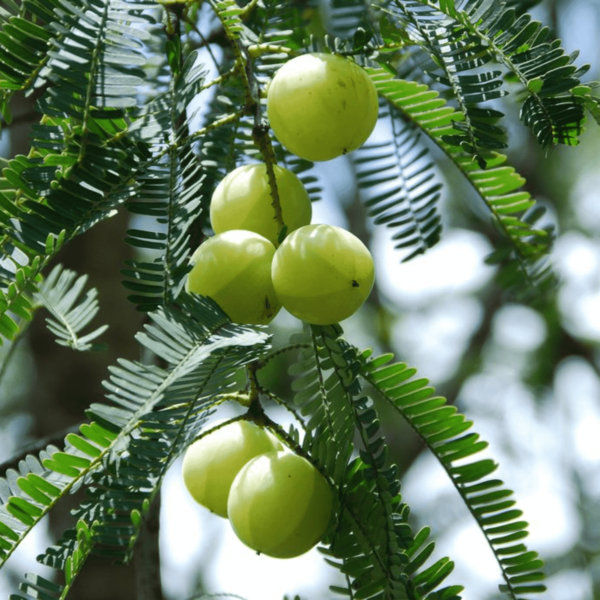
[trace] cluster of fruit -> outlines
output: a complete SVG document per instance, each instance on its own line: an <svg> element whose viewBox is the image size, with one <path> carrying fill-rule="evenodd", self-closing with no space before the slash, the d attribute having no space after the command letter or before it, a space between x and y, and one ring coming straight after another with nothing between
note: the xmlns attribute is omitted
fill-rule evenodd
<svg viewBox="0 0 600 600"><path fill-rule="evenodd" d="M271 175L275 178L279 207L273 197L267 168L263 163L238 167L226 176L217 187L211 200L210 217L215 234L195 251L186 286L187 291L211 297L234 322L245 324L265 324L271 321L282 306L301 320L318 325L337 323L352 315L365 301L374 283L374 267L370 252L358 238L340 227L310 224L312 213L310 199L300 180L288 169L274 165ZM190 445L183 462L183 479L194 499L222 517L228 517L238 537L251 548L274 557L286 558L300 555L315 545L326 532L332 509L332 494L328 482L308 460L284 448L275 437L249 420L240 420L218 429ZM299 156L314 161L329 160L358 148L366 141L377 121L378 105L377 92L365 71L348 59L336 55L316 54L293 58L280 69L270 83L267 94L267 108L271 126L282 145ZM287 229L287 236L277 248L282 222Z"/></svg>
<svg viewBox="0 0 600 600"><path fill-rule="evenodd" d="M273 166L282 218L277 218L267 170L264 164L241 166L228 174L217 187L211 201L210 216L215 235L202 244L192 256L192 268L186 284L186 291L211 297L234 322L245 324L265 324L271 321L282 306L299 319L317 325L337 323L351 316L365 301L374 283L374 267L370 252L360 240L344 229L328 225L310 225L312 213L310 199L300 180L290 171L277 165ZM308 54L292 59L280 68L269 85L267 95L267 110L271 126L277 138L292 153L312 161L329 160L358 148L367 140L377 121L378 101L375 87L364 70L349 59L331 54ZM288 235L277 249L281 221L286 225Z"/></svg>
<svg viewBox="0 0 600 600"><path fill-rule="evenodd" d="M188 448L183 461L183 480L193 498L199 503L218 515L229 519L233 529L241 541L254 550L276 558L292 558L307 552L319 541L327 529L332 509L332 495L330 487L323 475L307 460L285 449L272 434L250 421L240 420L228 424L199 439Z"/></svg>

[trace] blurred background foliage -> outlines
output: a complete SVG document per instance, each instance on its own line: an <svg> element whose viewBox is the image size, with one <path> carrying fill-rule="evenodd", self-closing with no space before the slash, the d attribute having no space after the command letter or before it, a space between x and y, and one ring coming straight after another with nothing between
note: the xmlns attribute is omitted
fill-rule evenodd
<svg viewBox="0 0 600 600"><path fill-rule="evenodd" d="M312 221L344 225L368 242L377 262L379 285L366 306L345 325L346 335L356 346L391 352L414 367L476 424L477 431L491 443L489 454L500 463L499 476L514 490L532 530L529 542L547 562L548 592L544 597L553 600L587 600L600 598L600 234L600 138L596 123L590 121L578 147L543 150L519 122L515 103L509 98L495 101L510 118L508 160L527 180L527 190L549 210L546 218L557 227L552 260L560 279L554 294L521 302L497 285L496 268L485 263L496 236L486 213L447 159L430 149L443 186L441 208L443 230L440 244L408 263L400 263L402 255L392 251L388 232L368 222L351 162L346 157L314 168L324 190ZM122 240L130 222L122 215L108 220L75 240L59 260L68 268L89 274L89 285L100 289L100 314L96 322L110 324L102 339L109 347L101 353L74 353L56 344L41 320L34 320L21 342L0 347L0 438L3 460L39 438L62 439L65 429L81 421L84 409L102 396L101 382L117 357L139 358L133 335L141 327L142 317L127 300L119 272L133 250L124 243L109 243L111 239ZM329 597L324 583L336 574L325 569L316 551L298 561L257 563L249 551L237 548L223 524L190 503L174 468L162 493L161 532L163 583L166 598L187 598L204 591L237 593L250 600L275 600L287 590L314 600ZM481 535L448 479L415 436L382 406L385 435L392 447L415 524L432 526L439 556L449 554L457 563L451 580L466 586L466 600L497 599L498 568ZM551 27L568 52L581 51L578 64L592 63L586 81L600 79L600 2L596 0L544 0L532 8L533 16ZM100 559L91 560L72 595L86 600L132 598L136 570L110 566ZM2 594L12 589L11 576L29 569L31 560L70 523L69 506L61 506L30 542L13 557L3 573ZM1 151L6 158L28 151L28 132L36 117L32 98L16 97L13 102L14 122L2 130ZM291 394L285 354L263 374L263 384L282 397ZM275 339L287 339L298 323L283 313L274 321ZM202 31L211 41L211 51L220 56L219 34L204 22ZM378 129L374 135L384 138L389 132Z"/></svg>

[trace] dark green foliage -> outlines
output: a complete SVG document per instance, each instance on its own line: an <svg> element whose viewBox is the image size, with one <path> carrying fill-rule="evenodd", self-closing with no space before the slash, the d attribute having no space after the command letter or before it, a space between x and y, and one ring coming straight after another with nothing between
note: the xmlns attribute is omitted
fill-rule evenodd
<svg viewBox="0 0 600 600"><path fill-rule="evenodd" d="M300 352L299 360L291 367L290 374L297 376L292 385L292 389L297 390L293 403L300 408L301 414L309 417L304 424L307 434L304 441L304 446L330 477L337 482L341 481L352 449L354 431L351 412L352 393L349 389L354 381L346 381L342 383L325 346L324 328L314 326L303 335L293 339L293 343L304 344L310 347Z"/></svg>
<svg viewBox="0 0 600 600"><path fill-rule="evenodd" d="M386 70L378 72L379 81L389 80L388 87L378 84L380 92L400 111L409 125L405 132L396 120L396 154L400 155L399 138L416 140L418 128L425 132L459 167L489 208L500 233L497 251L489 259L489 263L502 265L499 281L519 295L527 297L528 291L546 286L554 279L546 259L552 240L552 231L535 227L541 215L529 193L521 189L526 180L503 165L507 159L496 151L506 148L507 142L502 126L503 112L483 106L516 90L512 82L520 85L521 118L533 131L541 145L576 144L583 127L585 105L594 114L599 111L588 86L580 86L580 78L588 68L573 66L576 55L566 56L558 41L549 41L549 31L525 12L526 3L479 0L475 2L400 0L372 5L370 10L359 1L337 0L332 7L333 26L337 34L350 39L358 27L367 27L375 40L366 44L365 49ZM376 222L400 228L395 237L407 260L419 254L439 241L441 228L437 210L438 188L434 183L411 195L406 189L395 192L386 187L386 174L375 175L376 167L386 170L387 162L375 162L376 153L372 152L373 168L358 174L366 194L375 205L369 211L377 217ZM414 166L398 160L394 168L418 169L420 163L426 172L428 162L416 160ZM429 89L416 87L416 82L426 83ZM335 46L348 48L336 40Z"/></svg>
<svg viewBox="0 0 600 600"><path fill-rule="evenodd" d="M584 116L582 100L569 92L579 85L580 77L587 71L587 67L578 68L572 64L577 55L568 56L562 49L558 40L550 41L548 28L535 21L526 13L518 15L516 8L494 0L447 0L439 3L415 0L395 1L390 11L406 29L411 39L433 58L439 68L431 76L452 90L452 95L465 118L458 140L466 151L479 157L479 150L503 148L502 132L493 122L500 115L488 109L483 110L478 105L508 93L503 78L517 82L523 91L521 120L532 129L539 143L544 147L556 144L574 145L578 143L578 137L582 130ZM503 70L487 68L491 61L497 63Z"/></svg>
<svg viewBox="0 0 600 600"><path fill-rule="evenodd" d="M441 221L437 206L442 186L436 177L428 151L420 142L420 132L412 122L404 123L394 111L390 110L389 120L393 137L390 143L368 143L351 156L356 169L358 183L370 216L374 217L374 224L384 224L390 228L399 230L393 236L395 249L409 250L402 260L407 261L424 252L439 241L441 232Z"/></svg>
<svg viewBox="0 0 600 600"><path fill-rule="evenodd" d="M428 73L434 80L451 89L452 95L464 117L457 133L457 144L469 153L477 156L481 149L500 149L506 146L502 138L502 132L496 125L495 111L485 110L478 107L480 103L499 98L507 93L501 89L502 83L500 70L484 71L483 68L491 61L492 56L486 52L479 41L465 35L461 27L454 28L452 22L436 7L416 1L394 3L398 11L393 13L406 28L410 38L422 47L436 64L437 69Z"/></svg>
<svg viewBox="0 0 600 600"><path fill-rule="evenodd" d="M465 176L474 190L486 204L504 237L508 252L503 259L508 259L511 271L507 274L504 282L507 287L525 285L530 287L542 284L551 274L545 267L545 259L552 241L552 233L544 229L536 229L535 224L541 214L530 194L522 188L525 181L512 167L505 166L507 157L493 151L481 155L485 168L481 168L462 148L459 127L462 115L449 107L439 95L422 84L394 79L383 69L369 71L379 92L409 120L431 138L452 160ZM496 262L495 254L490 260Z"/></svg>
<svg viewBox="0 0 600 600"><path fill-rule="evenodd" d="M48 53L53 33L47 25L52 22L52 11L61 4L54 0L44 3L26 0L18 4L12 2L5 3L6 9L0 9L0 17L3 23L0 39L0 112L7 121L11 120L8 104L9 99L15 91L30 89L49 59Z"/></svg>
<svg viewBox="0 0 600 600"><path fill-rule="evenodd" d="M204 175L192 150L193 138L190 133L185 112L191 101L201 91L204 78L203 69L197 65L197 53L191 53L167 92L152 100L139 114L128 132L137 144L148 146L148 159L137 179L136 195L126 205L132 213L155 219L155 230L130 229L126 241L139 249L158 256L154 261L144 260L128 261L128 268L122 272L129 278L123 284L135 293L129 298L140 310L149 311L170 303L178 297L182 289L188 268L189 242L189 227L197 219L202 197L201 192Z"/></svg>
<svg viewBox="0 0 600 600"><path fill-rule="evenodd" d="M308 345L291 369L291 374L296 375L293 386L297 391L294 401L310 417L305 424L307 431L303 446L324 472L339 483L339 520L331 536L331 547L325 551L330 563L338 568L348 579L349 589L343 592L357 598L425 598L435 590L443 597L453 597L459 590L454 588L451 596L444 596L450 588L438 589L453 567L451 561L443 559L422 569L433 548L432 542L423 548L429 533L424 530L415 536L407 520L410 509L402 500L396 467L389 462L387 445L381 432L377 412L372 400L365 395L358 379L362 366L357 350L342 339L340 326L313 327L294 342ZM359 456L349 461L355 435L359 441Z"/></svg>
<svg viewBox="0 0 600 600"><path fill-rule="evenodd" d="M1 336L13 340L19 330L15 317L27 320L31 315L35 290L42 270L65 242L113 214L115 209L132 193L130 183L139 165L137 153L142 149L123 136L126 124L122 117L126 108L136 105L137 86L144 80L139 65L143 62L138 39L145 36L143 29L136 33L123 22L147 22L148 18L139 16L144 5L96 2L85 2L81 5L67 4L55 12L63 20L54 22L51 6L33 0L23 4L21 11L34 14L46 22L50 32L48 49L44 50L46 90L38 104L45 117L35 129L32 144L34 151L27 157L17 157L6 165L0 190L0 221L3 231L0 246L11 264L0 273ZM23 28L31 41L43 37L40 28ZM24 88L31 85L33 73L23 73L20 85ZM11 31L12 19L1 28ZM69 50L74 46L79 49L76 55ZM42 47L32 41L31 48Z"/></svg>

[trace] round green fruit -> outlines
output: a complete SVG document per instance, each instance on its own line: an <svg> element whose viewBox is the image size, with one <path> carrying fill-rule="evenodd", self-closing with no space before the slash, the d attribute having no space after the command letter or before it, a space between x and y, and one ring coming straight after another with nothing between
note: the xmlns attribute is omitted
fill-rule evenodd
<svg viewBox="0 0 600 600"><path fill-rule="evenodd" d="M233 322L244 324L267 324L274 318L280 308L280 304L275 294L271 278L271 264L276 249L270 241L256 233L240 230L231 230L211 237L198 247L191 259L193 266L186 283L186 291L210 297L214 300Z"/></svg>
<svg viewBox="0 0 600 600"><path fill-rule="evenodd" d="M185 453L182 470L183 480L192 497L200 504L222 517L227 517L227 504L231 485L239 471L252 459L262 454L282 449L281 443L270 433L251 422L243 420L231 423L201 438L190 446Z"/></svg>
<svg viewBox="0 0 600 600"><path fill-rule="evenodd" d="M280 451L263 454L247 463L240 471L232 484L228 504L229 519L235 532L242 542L254 550L276 558L292 558L307 552L322 538L328 526L332 509L332 494L329 484L320 472L307 460L293 453Z"/></svg>
<svg viewBox="0 0 600 600"><path fill-rule="evenodd" d="M242 166L229 173L218 185L212 197L210 208L210 220L216 234L233 229L250 230L263 236L274 244L278 242L279 226L276 219L267 172L266 165L262 163ZM287 169L275 165L274 170L283 220L289 232L310 223L312 212L311 201L303 185L296 175Z"/></svg>
<svg viewBox="0 0 600 600"><path fill-rule="evenodd" d="M326 161L350 152L362 146L374 129L378 116L378 98L376 89L366 71L352 61L339 55L317 53L303 55L290 60L279 69L269 85L267 95L267 110L270 123L277 139L291 152L303 158L313 161Z"/></svg>
<svg viewBox="0 0 600 600"><path fill-rule="evenodd" d="M339 227L321 224L302 227L288 236L277 250L272 265L272 280L279 301L291 314L311 324L324 325L340 322L355 313L368 297L374 282L374 266L372 257L366 246L354 235Z"/></svg>

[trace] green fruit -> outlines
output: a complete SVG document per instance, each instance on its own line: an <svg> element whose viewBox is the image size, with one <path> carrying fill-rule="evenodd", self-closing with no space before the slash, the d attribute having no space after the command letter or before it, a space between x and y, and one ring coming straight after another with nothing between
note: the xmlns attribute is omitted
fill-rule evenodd
<svg viewBox="0 0 600 600"><path fill-rule="evenodd" d="M243 420L231 423L201 438L190 446L184 456L182 471L184 483L192 496L197 502L222 517L227 517L227 505L229 493L233 480L244 465L257 456L266 453L282 449L281 443L270 433L251 422Z"/></svg>
<svg viewBox="0 0 600 600"><path fill-rule="evenodd" d="M191 259L193 266L186 283L186 291L210 297L214 300L233 322L244 324L267 324L274 318L280 308L280 304L275 295L271 278L271 264L276 249L269 240L253 232L238 230L231 230L217 235L207 240L196 250Z"/></svg>
<svg viewBox="0 0 600 600"><path fill-rule="evenodd" d="M336 323L351 316L366 301L374 282L374 268L372 256L364 244L356 236L341 228L328 225L308 225L297 230L288 236L277 250L272 265L272 281L279 301L291 314L309 323L320 325Z"/></svg>
<svg viewBox="0 0 600 600"><path fill-rule="evenodd" d="M218 185L213 195L210 207L210 220L215 233L233 229L250 230L263 236L274 244L278 243L279 226L276 219L267 173L266 165L262 163L242 166L229 173ZM274 169L283 220L289 232L310 223L312 212L311 201L303 185L296 175L287 169L275 165Z"/></svg>
<svg viewBox="0 0 600 600"><path fill-rule="evenodd" d="M307 460L293 453L280 451L263 454L247 463L240 471L232 484L228 504L228 513L233 529L242 542L254 550L275 558L292 558L307 552L322 538L328 526L332 509L332 494L329 484L320 472Z"/></svg>
<svg viewBox="0 0 600 600"><path fill-rule="evenodd" d="M359 148L369 137L375 126L378 116L378 98L376 89L366 71L352 61L338 55L318 53L303 55L290 60L278 70L268 88L267 110L271 126L278 140L291 152L303 158L313 161L326 161Z"/></svg>

